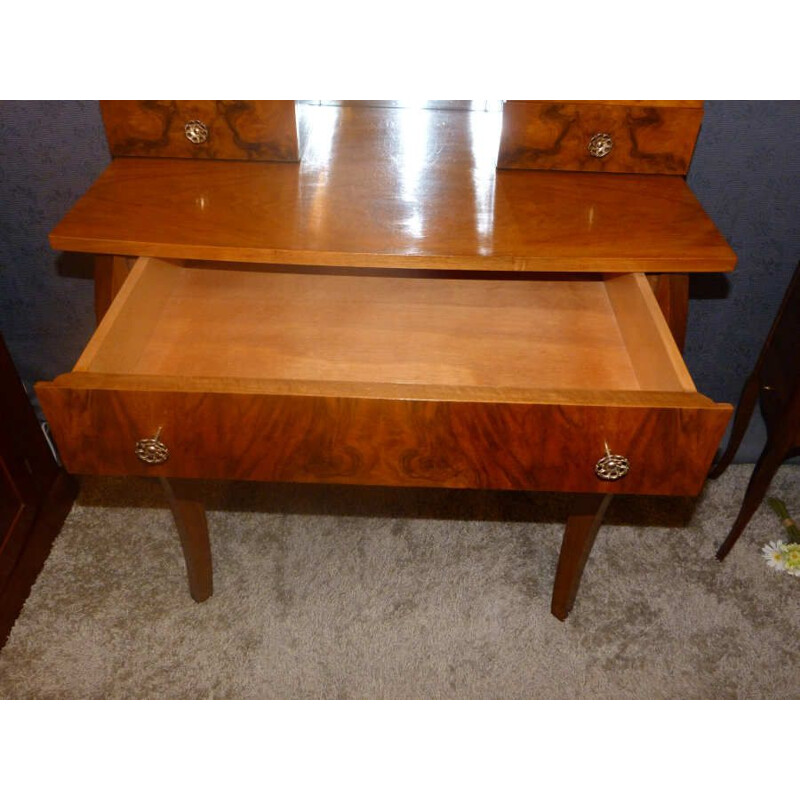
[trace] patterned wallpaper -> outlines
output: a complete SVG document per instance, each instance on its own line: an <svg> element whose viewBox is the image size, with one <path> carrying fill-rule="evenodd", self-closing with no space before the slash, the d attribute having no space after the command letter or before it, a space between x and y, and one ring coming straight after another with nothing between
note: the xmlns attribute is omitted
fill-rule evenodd
<svg viewBox="0 0 800 800"><path fill-rule="evenodd" d="M740 258L736 272L726 276L694 276L685 359L700 391L720 401L736 402L742 383L752 366L800 254L800 101L709 101L689 177L690 185ZM0 102L0 327L26 385L70 370L94 328L93 290L87 265L52 252L47 241L48 232L110 162L97 102ZM763 444L763 425L756 419L740 452L738 461L754 461Z"/></svg>

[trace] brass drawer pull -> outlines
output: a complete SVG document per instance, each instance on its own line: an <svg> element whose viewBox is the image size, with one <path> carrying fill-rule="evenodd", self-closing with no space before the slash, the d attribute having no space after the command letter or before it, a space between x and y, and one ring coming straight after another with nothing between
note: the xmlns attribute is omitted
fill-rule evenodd
<svg viewBox="0 0 800 800"><path fill-rule="evenodd" d="M617 455L611 453L607 443L605 445L606 455L599 459L595 466L595 472L598 478L609 481L615 481L625 477L628 473L630 468L630 464L627 458L623 456Z"/></svg>
<svg viewBox="0 0 800 800"><path fill-rule="evenodd" d="M209 131L207 126L200 120L190 120L185 124L184 129L186 138L192 143L197 145L207 143L209 136Z"/></svg>
<svg viewBox="0 0 800 800"><path fill-rule="evenodd" d="M153 438L147 438L137 441L135 449L136 456L142 461L148 464L159 464L163 463L168 459L169 451L167 447L159 438L162 428L160 427Z"/></svg>
<svg viewBox="0 0 800 800"><path fill-rule="evenodd" d="M596 158L602 158L609 154L613 148L613 140L610 134L606 133L597 133L589 139L588 149L590 154Z"/></svg>

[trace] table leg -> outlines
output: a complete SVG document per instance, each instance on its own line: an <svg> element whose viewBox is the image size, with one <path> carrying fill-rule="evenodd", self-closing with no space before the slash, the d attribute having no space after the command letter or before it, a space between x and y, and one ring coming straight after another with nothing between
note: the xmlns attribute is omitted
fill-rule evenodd
<svg viewBox="0 0 800 800"><path fill-rule="evenodd" d="M748 485L741 508L729 534L716 553L716 558L721 561L726 557L761 503L777 470L789 454L789 448L780 446L773 441L769 441L755 466Z"/></svg>
<svg viewBox="0 0 800 800"><path fill-rule="evenodd" d="M725 451L709 473L708 477L714 479L720 477L730 464L738 449L746 432L760 393L760 383L758 374L754 372L748 378L743 389L736 409L729 441Z"/></svg>
<svg viewBox="0 0 800 800"><path fill-rule="evenodd" d="M196 602L203 602L213 594L212 561L204 503L193 496L190 482L160 478L161 484L170 505L179 535L187 570L190 594Z"/></svg>
<svg viewBox="0 0 800 800"><path fill-rule="evenodd" d="M563 539L556 574L550 611L560 620L565 620L571 610L575 600L585 566L606 510L613 495L599 495L582 495L569 515Z"/></svg>

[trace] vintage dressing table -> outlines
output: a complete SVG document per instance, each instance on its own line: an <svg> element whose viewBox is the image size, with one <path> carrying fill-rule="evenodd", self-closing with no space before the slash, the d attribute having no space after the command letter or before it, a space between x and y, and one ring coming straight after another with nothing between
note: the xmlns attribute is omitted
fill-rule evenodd
<svg viewBox="0 0 800 800"><path fill-rule="evenodd" d="M200 602L212 593L211 557L202 500L192 494L192 478L576 492L556 572L551 611L560 619L567 617L606 505L614 494L697 495L733 409L698 394L680 354L686 323L689 272L731 271L736 258L684 181L703 112L700 102L510 102L496 112L475 112L445 103L428 108L372 107L367 104L295 104L282 101L139 101L102 104L113 162L50 235L54 248L96 254L96 292L99 326L73 371L35 387L66 466L72 473L161 477L181 535L192 596Z"/></svg>

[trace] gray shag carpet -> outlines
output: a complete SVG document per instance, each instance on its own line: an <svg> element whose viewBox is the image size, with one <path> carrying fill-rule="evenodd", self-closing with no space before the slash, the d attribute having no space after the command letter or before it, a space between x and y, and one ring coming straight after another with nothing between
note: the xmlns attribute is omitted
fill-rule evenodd
<svg viewBox="0 0 800 800"><path fill-rule="evenodd" d="M736 515L752 466L739 464L708 485L699 500L618 498L611 507L590 559L572 616L563 624L549 614L550 592L569 496L248 484L207 485L209 519L215 565L215 595L202 605L189 598L179 544L158 485L146 480L87 479L0 657L0 698L797 698L800 694L800 578L768 569L759 549L782 532L777 518L764 504L723 565L713 555ZM780 496L800 517L800 466L786 465L777 474L769 494Z"/></svg>

